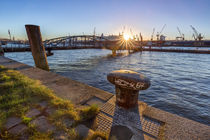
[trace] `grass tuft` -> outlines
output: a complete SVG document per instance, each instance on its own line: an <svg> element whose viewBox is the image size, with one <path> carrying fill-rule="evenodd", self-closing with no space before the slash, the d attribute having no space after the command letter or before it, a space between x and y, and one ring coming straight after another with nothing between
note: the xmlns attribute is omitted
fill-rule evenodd
<svg viewBox="0 0 210 140"><path fill-rule="evenodd" d="M97 140L98 136L99 137L103 140L108 140L108 135L107 135L104 133L98 131L94 132L94 134L84 140Z"/></svg>
<svg viewBox="0 0 210 140"><path fill-rule="evenodd" d="M57 117L62 116L70 116L75 119L79 119L78 114L75 110L73 104L69 101L64 100L56 96L53 92L53 91L42 85L41 85L40 81L34 80L31 79L23 75L17 71L8 69L2 66L0 66L0 90L1 88L0 95L0 129L2 129L4 124L6 120L9 116L15 116L23 118L23 122L27 123L30 120L24 116L25 114L33 105L42 100L46 101L52 106L59 109L58 110Z"/></svg>
<svg viewBox="0 0 210 140"><path fill-rule="evenodd" d="M26 117L26 113L32 108L36 107L41 101L47 102L49 108L53 108L56 110L54 114L46 115L50 121L55 125L57 129L60 129L66 132L74 139L78 139L78 135L75 132L74 128L77 123L93 118L99 111L98 105L93 105L84 108L80 110L75 108L73 104L70 101L62 99L56 96L53 91L48 88L44 86L37 80L33 80L25 76L19 72L14 70L8 69L0 65L0 138L7 139L16 139L12 135L8 134L4 127L7 118L14 116L22 118L22 122L28 126L28 131L29 139L52 139L52 133L40 133L35 126L30 123L33 118ZM72 127L67 127L63 122L64 118L70 119L74 120ZM105 138L101 134L97 133L103 138ZM42 112L45 111L41 108Z"/></svg>
<svg viewBox="0 0 210 140"><path fill-rule="evenodd" d="M23 117L22 119L23 123L27 124L27 125L31 122L32 118L24 116Z"/></svg>
<svg viewBox="0 0 210 140"><path fill-rule="evenodd" d="M99 111L99 107L95 104L92 105L87 107L86 107L82 109L81 108L80 114L81 120L87 120L92 118L96 116L97 115Z"/></svg>

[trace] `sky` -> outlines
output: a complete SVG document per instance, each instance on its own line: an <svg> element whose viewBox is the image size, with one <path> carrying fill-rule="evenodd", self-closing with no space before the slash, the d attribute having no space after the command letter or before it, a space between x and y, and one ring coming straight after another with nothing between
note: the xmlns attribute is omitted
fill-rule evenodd
<svg viewBox="0 0 210 140"><path fill-rule="evenodd" d="M154 27L155 29L155 33L160 31L165 23L167 27L163 30L163 34L167 36L167 39L175 39L179 34L177 30L177 26L180 28L181 32L185 34L185 39L192 39L193 32L189 25L192 25L196 28L198 32L203 34L206 39L210 39L210 0L0 0L0 38L8 38L8 28L12 35L17 39L27 39L25 28L24 24L32 24L40 26L43 39L48 39L63 36L70 35L93 34L94 26L96 29L96 34L100 35L101 33L108 34L118 34L123 31L124 26L127 32L131 28L134 34L142 34L144 39L150 39Z"/></svg>

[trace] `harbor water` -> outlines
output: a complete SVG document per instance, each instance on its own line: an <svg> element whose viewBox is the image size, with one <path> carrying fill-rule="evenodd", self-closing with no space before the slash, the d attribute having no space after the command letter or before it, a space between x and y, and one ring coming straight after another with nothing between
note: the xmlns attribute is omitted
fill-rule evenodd
<svg viewBox="0 0 210 140"><path fill-rule="evenodd" d="M127 69L141 73L147 76L151 81L151 87L144 91L140 91L139 100L143 101L152 106L196 121L205 124L210 125L210 55L208 54L175 53L157 52L140 52L122 56L112 57L110 50L92 49L86 49L82 50L67 50L53 51L54 55L47 58L51 71L70 78L76 80L112 93L114 94L114 86L107 81L106 77L108 73L114 70ZM5 56L23 63L34 66L34 64L31 52L20 52L18 53L6 53Z"/></svg>

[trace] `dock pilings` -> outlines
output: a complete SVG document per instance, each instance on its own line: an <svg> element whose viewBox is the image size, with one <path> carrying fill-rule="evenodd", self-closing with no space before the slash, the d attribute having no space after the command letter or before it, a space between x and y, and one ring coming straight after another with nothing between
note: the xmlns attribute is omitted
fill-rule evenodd
<svg viewBox="0 0 210 140"><path fill-rule="evenodd" d="M25 25L26 30L30 45L31 50L35 64L35 66L41 69L49 71L49 67L48 65L47 58L44 46L42 42L42 38L40 30L40 27L36 25Z"/></svg>
<svg viewBox="0 0 210 140"><path fill-rule="evenodd" d="M1 45L1 40L0 42L0 56L4 56L4 51Z"/></svg>

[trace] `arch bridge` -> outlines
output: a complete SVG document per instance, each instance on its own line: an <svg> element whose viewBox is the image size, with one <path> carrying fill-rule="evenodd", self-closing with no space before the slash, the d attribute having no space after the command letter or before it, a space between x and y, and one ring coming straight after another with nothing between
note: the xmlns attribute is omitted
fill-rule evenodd
<svg viewBox="0 0 210 140"><path fill-rule="evenodd" d="M79 49L108 49L116 51L119 50L138 50L139 48L139 42L135 41L127 41L129 42L122 41L122 37L118 36L113 36L114 39L110 39L106 36L86 35L77 35L73 36L67 36L50 39L43 41L43 45L44 45L46 51L57 50ZM18 43L18 44L9 45L9 44L3 47L5 52L16 52L31 51L28 43L24 44L22 44Z"/></svg>

